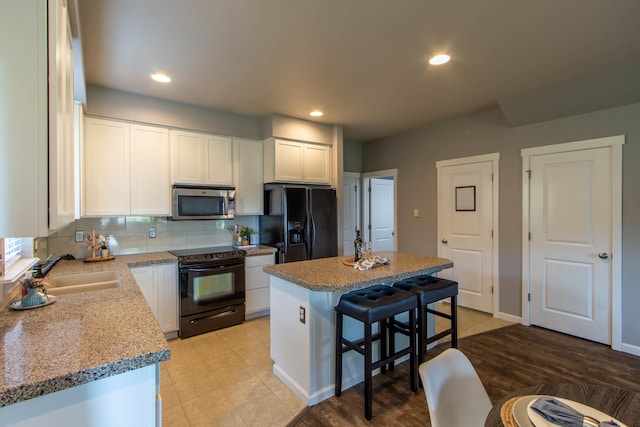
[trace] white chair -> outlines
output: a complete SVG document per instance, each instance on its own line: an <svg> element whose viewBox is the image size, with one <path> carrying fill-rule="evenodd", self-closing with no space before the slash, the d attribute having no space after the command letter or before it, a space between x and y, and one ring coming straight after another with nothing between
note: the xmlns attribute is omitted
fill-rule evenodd
<svg viewBox="0 0 640 427"><path fill-rule="evenodd" d="M463 427L484 426L485 420L492 407L491 402L484 387L471 363L461 351L455 348L449 348L434 358L423 363L419 367L419 374L423 384L432 426L437 427Z"/></svg>

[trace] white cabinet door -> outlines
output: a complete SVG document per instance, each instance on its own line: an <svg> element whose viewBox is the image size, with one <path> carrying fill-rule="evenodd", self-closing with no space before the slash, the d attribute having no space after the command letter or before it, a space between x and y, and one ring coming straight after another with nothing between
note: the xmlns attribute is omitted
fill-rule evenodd
<svg viewBox="0 0 640 427"><path fill-rule="evenodd" d="M129 124L124 122L111 121L93 118L86 118L83 157L83 174L84 178L83 195L84 216L95 216L122 215L130 211L129 143Z"/></svg>
<svg viewBox="0 0 640 427"><path fill-rule="evenodd" d="M172 130L170 133L171 147L171 159L172 183L180 183L185 184L189 183L196 184L205 182L205 148L202 134L190 132Z"/></svg>
<svg viewBox="0 0 640 427"><path fill-rule="evenodd" d="M308 183L313 184L331 184L331 146L270 138L264 141L264 157L263 170L264 182Z"/></svg>
<svg viewBox="0 0 640 427"><path fill-rule="evenodd" d="M204 135L204 140L206 156L205 171L205 184L231 186L233 181L232 170L232 139L228 137L212 135Z"/></svg>
<svg viewBox="0 0 640 427"><path fill-rule="evenodd" d="M232 138L223 136L210 135L193 132L171 130L170 134L171 146L171 156L172 184L200 184L232 186Z"/></svg>
<svg viewBox="0 0 640 427"><path fill-rule="evenodd" d="M283 182L304 182L304 143L281 140L275 140L275 180Z"/></svg>
<svg viewBox="0 0 640 427"><path fill-rule="evenodd" d="M163 332L172 332L178 330L178 287L177 264L171 263L169 264L161 264L154 266L155 278L155 283L157 294L157 316L158 322Z"/></svg>
<svg viewBox="0 0 640 427"><path fill-rule="evenodd" d="M66 1L49 2L49 90L49 228L53 230L58 229L72 222L75 218L75 183L74 108L73 46Z"/></svg>
<svg viewBox="0 0 640 427"><path fill-rule="evenodd" d="M240 214L263 215L263 176L262 172L263 162L263 142L247 139L233 138L233 184L236 190L236 214Z"/></svg>
<svg viewBox="0 0 640 427"><path fill-rule="evenodd" d="M246 301L246 317L249 318L267 314L270 307L270 299L269 276L263 270L264 265L273 265L275 262L275 254L267 254L265 255L254 255L246 257L245 263Z"/></svg>
<svg viewBox="0 0 640 427"><path fill-rule="evenodd" d="M177 264L172 263L141 267L133 267L130 269L135 279L150 307L162 331L165 333L173 332L178 330L178 301Z"/></svg>
<svg viewBox="0 0 640 427"><path fill-rule="evenodd" d="M304 172L304 181L308 183L326 184L330 184L330 167L331 161L330 154L331 152L330 147L321 145L311 144L304 144L304 157L303 155L304 164L303 168Z"/></svg>
<svg viewBox="0 0 640 427"><path fill-rule="evenodd" d="M168 129L164 128L130 124L130 166L131 208L130 213L136 215L170 215L170 181L169 158L169 136Z"/></svg>

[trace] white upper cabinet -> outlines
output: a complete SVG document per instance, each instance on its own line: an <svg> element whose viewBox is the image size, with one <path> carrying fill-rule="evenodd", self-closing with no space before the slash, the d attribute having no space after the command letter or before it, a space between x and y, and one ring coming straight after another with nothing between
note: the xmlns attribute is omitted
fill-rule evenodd
<svg viewBox="0 0 640 427"><path fill-rule="evenodd" d="M95 118L85 118L83 161L83 216L146 215L168 216L170 212L169 154L169 138L167 129L163 128Z"/></svg>
<svg viewBox="0 0 640 427"><path fill-rule="evenodd" d="M307 143L303 142L269 138L264 143L264 182L279 182L298 183L331 184L331 147L324 145Z"/></svg>
<svg viewBox="0 0 640 427"><path fill-rule="evenodd" d="M233 184L236 190L236 214L255 215L263 215L263 176L262 172L263 162L263 142L254 140L237 138L233 138Z"/></svg>
<svg viewBox="0 0 640 427"><path fill-rule="evenodd" d="M0 47L2 67L0 74L0 97L6 102L0 116L0 127L2 131L0 165L0 198L4 203L0 204L0 237L28 237L47 236L51 230L60 227L73 220L73 101L73 57L68 30L69 26L66 3L62 0L3 1L0 16ZM52 198L52 218L49 224L49 191ZM57 46L61 51L53 50Z"/></svg>
<svg viewBox="0 0 640 427"><path fill-rule="evenodd" d="M129 123L114 121L86 117L85 122L85 131L82 168L83 172L82 200L84 216L99 216L124 215L130 211L129 143Z"/></svg>
<svg viewBox="0 0 640 427"><path fill-rule="evenodd" d="M169 132L167 128L130 124L130 195L131 199L130 214L135 215L151 215L168 216L170 212L170 201L171 193L170 189Z"/></svg>
<svg viewBox="0 0 640 427"><path fill-rule="evenodd" d="M55 10L50 9L48 19L50 33L55 33L55 37L49 37L49 190L49 228L53 230L60 228L74 221L76 209L75 162L74 125L74 57L71 31L66 2L62 1L49 2Z"/></svg>
<svg viewBox="0 0 640 427"><path fill-rule="evenodd" d="M203 134L194 132L170 130L172 184L186 184L231 186L233 181L232 170L232 139L229 137Z"/></svg>

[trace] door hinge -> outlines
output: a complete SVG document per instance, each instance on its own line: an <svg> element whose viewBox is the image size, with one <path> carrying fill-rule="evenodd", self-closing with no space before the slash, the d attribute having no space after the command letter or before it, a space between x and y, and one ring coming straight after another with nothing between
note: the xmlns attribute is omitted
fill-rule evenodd
<svg viewBox="0 0 640 427"><path fill-rule="evenodd" d="M494 232L495 231L491 230L491 235L492 239L494 236Z"/></svg>
<svg viewBox="0 0 640 427"><path fill-rule="evenodd" d="M531 232L528 232L528 240L531 241Z"/></svg>
<svg viewBox="0 0 640 427"><path fill-rule="evenodd" d="M354 186L354 192L357 193L358 189L358 187L356 183Z"/></svg>
<svg viewBox="0 0 640 427"><path fill-rule="evenodd" d="M528 302L532 301L531 300L531 295L529 292L527 298L528 298Z"/></svg>
<svg viewBox="0 0 640 427"><path fill-rule="evenodd" d="M495 293L494 292L494 288L495 287L491 286L491 294Z"/></svg>
<svg viewBox="0 0 640 427"><path fill-rule="evenodd" d="M368 187L368 192L371 193L371 186Z"/></svg>
<svg viewBox="0 0 640 427"><path fill-rule="evenodd" d="M369 232L372 228L370 223L368 226L368 227Z"/></svg>
<svg viewBox="0 0 640 427"><path fill-rule="evenodd" d="M532 171L533 170L528 170L524 171L528 174L528 178L531 179Z"/></svg>
<svg viewBox="0 0 640 427"><path fill-rule="evenodd" d="M493 183L494 179L494 175L492 172L491 176L491 180Z"/></svg>

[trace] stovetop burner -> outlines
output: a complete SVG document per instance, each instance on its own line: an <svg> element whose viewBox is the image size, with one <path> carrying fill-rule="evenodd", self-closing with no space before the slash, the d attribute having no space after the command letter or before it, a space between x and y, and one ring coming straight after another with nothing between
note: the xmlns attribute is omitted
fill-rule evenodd
<svg viewBox="0 0 640 427"><path fill-rule="evenodd" d="M231 246L222 246L218 247L198 248L180 250L171 250L170 253L178 257L179 261L182 265L188 264L208 262L217 263L234 260L241 260L245 258L246 252Z"/></svg>

